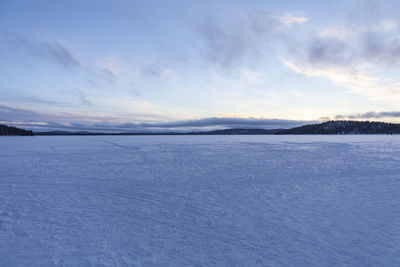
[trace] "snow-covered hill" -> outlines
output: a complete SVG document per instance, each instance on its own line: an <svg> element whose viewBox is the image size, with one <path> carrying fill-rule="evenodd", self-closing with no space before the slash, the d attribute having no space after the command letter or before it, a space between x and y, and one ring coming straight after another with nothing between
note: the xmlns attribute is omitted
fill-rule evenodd
<svg viewBox="0 0 400 267"><path fill-rule="evenodd" d="M299 127L277 131L275 134L335 134L400 134L400 124L387 123L383 122L357 121L328 121L323 123L317 124L310 124Z"/></svg>

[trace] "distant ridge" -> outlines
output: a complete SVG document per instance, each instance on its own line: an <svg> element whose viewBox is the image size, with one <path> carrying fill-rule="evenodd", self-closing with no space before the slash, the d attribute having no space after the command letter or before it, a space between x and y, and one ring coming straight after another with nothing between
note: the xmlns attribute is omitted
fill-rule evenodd
<svg viewBox="0 0 400 267"><path fill-rule="evenodd" d="M327 135L350 134L400 134L400 124L387 123L383 122L357 121L329 121L319 124L312 124L306 125L299 127L277 131L275 134L281 135L292 134L305 135L316 134Z"/></svg>
<svg viewBox="0 0 400 267"><path fill-rule="evenodd" d="M53 136L56 135L135 135L270 135L274 134L279 135L335 135L358 134L400 134L400 124L387 123L383 122L357 121L349 121L339 120L337 121L329 121L318 124L311 124L289 129L252 129L238 128L217 130L205 131L179 132L165 131L167 132L117 132L113 133L80 131L76 132L60 131L35 132L34 135ZM9 129L6 134L6 131L0 131L0 135L32 135L32 132L13 127L9 127L4 125L0 125L1 129Z"/></svg>
<svg viewBox="0 0 400 267"><path fill-rule="evenodd" d="M258 135L269 134L273 134L281 130L279 129L268 130L264 129L247 129L233 128L235 129L231 129L215 130L206 132L200 133L202 132L195 132L191 134L197 134L216 135Z"/></svg>
<svg viewBox="0 0 400 267"><path fill-rule="evenodd" d="M32 136L34 135L32 131L22 129L15 127L0 124L0 136Z"/></svg>
<svg viewBox="0 0 400 267"><path fill-rule="evenodd" d="M59 131L40 132L36 132L35 135L258 135L273 134L282 129L265 130L267 129L250 129L234 128L232 129L227 129L207 131L189 132L129 132L115 133L89 132L81 131L77 132Z"/></svg>

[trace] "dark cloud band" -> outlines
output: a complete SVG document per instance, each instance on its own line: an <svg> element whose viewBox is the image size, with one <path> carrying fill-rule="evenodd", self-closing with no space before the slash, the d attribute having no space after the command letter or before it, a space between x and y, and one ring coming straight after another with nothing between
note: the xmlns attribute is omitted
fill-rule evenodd
<svg viewBox="0 0 400 267"><path fill-rule="evenodd" d="M0 106L0 121L7 122L14 125L19 125L31 129L39 131L59 130L76 131L110 132L169 131L186 131L207 129L205 130L232 128L251 128L274 129L289 128L303 125L311 122L292 120L270 119L246 118L217 117L198 119L171 122L137 123L131 123L117 124L112 122L115 118L80 118L71 114L63 114L59 115L40 113L25 109L21 109L4 106ZM88 123L92 119L97 123Z"/></svg>
<svg viewBox="0 0 400 267"><path fill-rule="evenodd" d="M360 113L356 114L338 115L335 116L335 119L372 119L391 118L395 118L400 117L400 112L395 111L389 112L378 112L370 111L372 112Z"/></svg>

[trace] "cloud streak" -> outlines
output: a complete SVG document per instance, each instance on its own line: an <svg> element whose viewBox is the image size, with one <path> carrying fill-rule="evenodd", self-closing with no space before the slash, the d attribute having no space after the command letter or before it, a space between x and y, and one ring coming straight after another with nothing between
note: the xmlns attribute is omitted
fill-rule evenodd
<svg viewBox="0 0 400 267"><path fill-rule="evenodd" d="M83 66L80 62L66 46L56 41L50 42L35 42L23 37L19 36L15 36L12 41L13 47L37 59L49 62L56 64L65 68L75 68Z"/></svg>
<svg viewBox="0 0 400 267"><path fill-rule="evenodd" d="M71 131L123 132L136 132L151 131L155 132L166 131L178 131L207 130L231 128L257 128L268 129L289 128L299 126L310 122L305 121L253 118L218 117L166 122L157 122L147 123L143 122L133 123L118 123L116 119L111 117L89 116L84 117L72 114L48 114L25 109L14 108L2 105L0 108L0 121L12 125L24 127L36 131L62 130Z"/></svg>
<svg viewBox="0 0 400 267"><path fill-rule="evenodd" d="M354 93L376 100L385 100L400 99L400 83L398 82L388 81L378 77L370 76L364 73L343 67L319 67L319 68L308 65L304 66L284 60L284 63L287 67L296 72L307 76L323 78L343 87L350 89Z"/></svg>
<svg viewBox="0 0 400 267"><path fill-rule="evenodd" d="M400 118L400 111L386 111L382 112L370 111L370 112L354 114L341 115L337 115L336 114L335 119L373 119L392 118Z"/></svg>
<svg viewBox="0 0 400 267"><path fill-rule="evenodd" d="M264 128L269 129L282 128L286 128L300 125L304 123L304 121L287 120L273 119L245 118L218 117L213 117L211 118L198 119L192 120L188 120L173 122L162 123L152 124L140 124L145 127L150 126L150 127L169 128L196 127L214 127L237 128Z"/></svg>
<svg viewBox="0 0 400 267"><path fill-rule="evenodd" d="M292 14L284 14L286 15L274 17L276 19L288 27L292 27L292 25L297 24L301 24L305 23L309 20L307 17L301 16L296 16Z"/></svg>

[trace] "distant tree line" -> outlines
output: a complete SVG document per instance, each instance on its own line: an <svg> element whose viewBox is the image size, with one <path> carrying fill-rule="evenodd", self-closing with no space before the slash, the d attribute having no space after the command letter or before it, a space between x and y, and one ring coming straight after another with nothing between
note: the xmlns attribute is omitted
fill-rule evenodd
<svg viewBox="0 0 400 267"><path fill-rule="evenodd" d="M357 121L330 121L319 124L312 124L294 128L282 130L275 133L276 134L400 134L400 124L387 123L383 122Z"/></svg>
<svg viewBox="0 0 400 267"><path fill-rule="evenodd" d="M59 132L55 131L51 132L40 132L35 134L40 135L117 135L230 135L241 134L239 135L247 134L294 134L303 135L316 134L320 135L359 134L400 134L400 124L387 123L383 122L357 121L349 121L342 120L338 121L329 121L318 124L311 124L289 129L276 129L272 130L258 129L230 129L216 130L205 132L191 132L187 133L169 132L163 132L159 133L155 132L135 133L100 133L78 132ZM32 131L10 126L0 124L0 135L34 136Z"/></svg>
<svg viewBox="0 0 400 267"><path fill-rule="evenodd" d="M16 127L9 126L1 124L0 125L0 136L32 136L34 135L32 131L28 130L21 129Z"/></svg>

